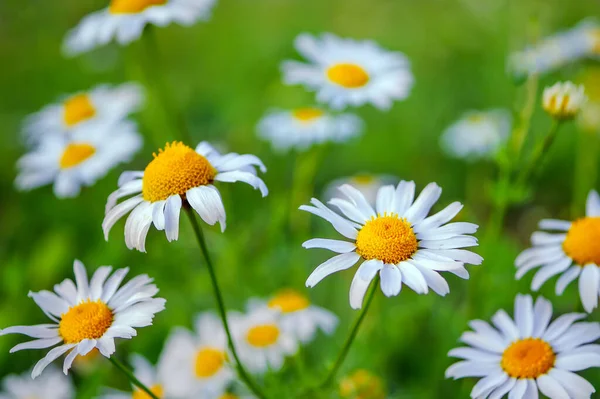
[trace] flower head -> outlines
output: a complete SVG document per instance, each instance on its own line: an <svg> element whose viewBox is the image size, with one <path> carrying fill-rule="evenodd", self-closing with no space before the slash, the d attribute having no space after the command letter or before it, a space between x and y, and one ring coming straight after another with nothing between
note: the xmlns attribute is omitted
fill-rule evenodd
<svg viewBox="0 0 600 399"><path fill-rule="evenodd" d="M159 374L153 365L144 357L137 354L135 354L130 357L130 362L132 365L134 376L153 393L160 398L165 398L164 384L165 378ZM135 386L132 386L133 394L129 392L123 392L114 390L110 390L98 398L101 399L150 399L148 394Z"/></svg>
<svg viewBox="0 0 600 399"><path fill-rule="evenodd" d="M384 384L381 378L364 369L359 369L342 379L339 386L340 397L346 399L386 399L386 394Z"/></svg>
<svg viewBox="0 0 600 399"><path fill-rule="evenodd" d="M518 256L515 262L517 269L516 276L518 280L533 268L540 267L533 279L531 287L535 292L548 280L556 275L561 274L556 284L556 294L561 295L569 284L579 277L579 292L584 309L589 313L598 306L598 299L600 292L600 243L600 197L596 191L591 191L587 197L586 216L573 222L567 221L548 219L541 220L539 224L540 229L554 231L553 233L545 232L533 232L531 239L533 247L525 250Z"/></svg>
<svg viewBox="0 0 600 399"><path fill-rule="evenodd" d="M212 183L219 182L232 182L241 181L249 184L266 196L268 191L263 181L256 176L256 167L265 172L264 164L254 155L241 155L234 153L223 155L206 142L200 143L195 150L178 141L168 144L156 154L144 171L124 172L118 182L119 188L109 196L106 206L106 214L103 224L104 235L107 240L109 232L116 222L127 213L132 211L125 224L125 240L127 247L145 252L145 239L152 223L159 230L165 230L168 241L178 240L179 231L179 219L181 208L188 205L196 211L205 222L212 226L219 221L223 232L226 225L226 215L219 191ZM136 193L136 195L118 204L119 199Z"/></svg>
<svg viewBox="0 0 600 399"><path fill-rule="evenodd" d="M55 359L68 352L64 362L63 370L66 375L77 355L84 356L96 347L104 357L110 357L115 351L115 338L130 339L138 333L134 329L151 325L154 315L164 309L165 299L154 297L159 291L147 275L139 275L119 288L129 269L118 269L109 277L113 267L107 266L100 266L89 281L83 263L77 260L74 263L75 284L71 279L66 279L61 283L54 286L54 293L49 291L32 292L28 294L54 323L31 326L15 326L0 330L0 335L13 334L22 334L37 339L12 347L11 353L25 349L38 349L56 346L42 359L36 364L32 372L32 377L36 378Z"/></svg>
<svg viewBox="0 0 600 399"><path fill-rule="evenodd" d="M408 96L413 84L413 78L407 58L402 53L386 51L370 40L359 41L340 38L332 34L323 34L319 39L305 33L296 38L295 45L298 52L309 60L310 64L306 64L295 61L286 61L283 65L284 80L286 84L303 84L309 89L317 92L317 100L322 103L326 103L335 109L341 109L347 106L360 106L368 102L380 109L389 109L394 100L402 100Z"/></svg>
<svg viewBox="0 0 600 399"><path fill-rule="evenodd" d="M571 82L559 82L552 86L545 88L543 94L543 108L549 115L558 120L566 120L574 118L576 116L587 99L584 93L584 87L581 85L577 86Z"/></svg>
<svg viewBox="0 0 600 399"><path fill-rule="evenodd" d="M595 389L589 382L573 372L600 366L600 354L597 349L597 345L589 344L600 338L600 323L592 322L576 322L586 315L573 313L562 315L551 323L552 307L550 302L540 296L534 304L530 295L517 295L515 302L515 311L514 320L503 310L498 311L492 318L493 326L484 321L474 320L469 323L474 332L465 332L460 339L469 347L456 348L449 352L449 356L464 359L450 366L446 372L446 378L482 377L471 392L471 398L501 398L508 394L510 398L538 398L538 391L551 399L568 398L590 398Z"/></svg>
<svg viewBox="0 0 600 399"><path fill-rule="evenodd" d="M75 391L71 379L63 374L57 369L51 366L46 371L42 376L34 380L31 378L30 371L20 375L8 375L2 380L3 390L0 394L0 398L7 399L33 399L37 398L52 399L73 399L75 396Z"/></svg>
<svg viewBox="0 0 600 399"><path fill-rule="evenodd" d="M346 184L354 187L360 191L369 203L375 203L379 189L385 185L396 184L398 183L400 179L394 176L381 174L360 173L353 176L336 179L330 182L326 187L324 191L324 196L327 201L338 196L339 191L339 187Z"/></svg>
<svg viewBox="0 0 600 399"><path fill-rule="evenodd" d="M107 8L93 13L83 18L79 25L69 32L64 43L64 51L70 55L74 55L85 52L106 44L115 39L122 46L138 39L142 34L145 27L148 23L163 27L172 23L189 26L200 20L208 20L216 0L112 0Z"/></svg>
<svg viewBox="0 0 600 399"><path fill-rule="evenodd" d="M336 230L351 241L345 241L315 238L307 241L302 245L306 248L324 248L339 254L317 267L305 282L308 287L312 287L331 274L349 268L363 260L355 275L350 290L350 306L355 309L361 308L364 295L373 278L379 273L381 280L381 289L387 297L399 295L403 282L419 294L425 294L431 288L440 295L445 295L450 291L447 282L439 275L438 271L448 271L462 278L468 278L468 272L464 267L465 263L479 264L483 261L479 255L460 248L477 246L477 239L469 235L475 233L478 226L471 223L447 223L459 213L463 205L455 202L436 214L427 216L441 195L442 189L434 183L429 184L414 201L415 187L414 182L401 181L397 186L385 186L379 189L376 201L376 212L360 191L349 185L340 186L340 190L348 199L334 198L328 202L339 209L343 215L336 213L313 197L311 206L304 205L299 208L314 214L330 222Z"/></svg>

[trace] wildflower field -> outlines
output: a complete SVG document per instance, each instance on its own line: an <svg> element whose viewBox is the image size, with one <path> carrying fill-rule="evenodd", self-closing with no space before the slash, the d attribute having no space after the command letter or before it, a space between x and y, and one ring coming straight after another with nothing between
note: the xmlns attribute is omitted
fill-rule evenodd
<svg viewBox="0 0 600 399"><path fill-rule="evenodd" d="M0 399L275 399L454 399L584 399L597 397L600 386L600 202L598 174L600 150L600 5L596 0L421 0L102 0L50 2L5 0L0 4L0 130Z"/></svg>

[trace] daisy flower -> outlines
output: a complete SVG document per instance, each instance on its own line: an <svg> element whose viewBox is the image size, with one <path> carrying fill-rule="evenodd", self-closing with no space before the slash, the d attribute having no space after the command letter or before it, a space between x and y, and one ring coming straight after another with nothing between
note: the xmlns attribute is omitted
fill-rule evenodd
<svg viewBox="0 0 600 399"><path fill-rule="evenodd" d="M181 208L190 205L208 225L213 225L218 221L223 232L226 225L226 216L224 207L219 191L212 183L219 182L244 182L259 190L264 197L269 193L263 181L257 177L255 167L265 172L266 168L255 155L230 153L223 155L206 142L201 142L195 150L179 142L167 143L165 149L158 152L143 171L129 171L122 174L118 182L119 188L109 196L106 207L106 215L102 226L106 240L111 229L118 220L131 211L125 226L125 241L128 248L145 252L145 238L152 223L159 230L165 230L168 241L178 240L179 231L179 219ZM117 205L119 199L136 193L136 195Z"/></svg>
<svg viewBox="0 0 600 399"><path fill-rule="evenodd" d="M316 334L319 329L329 335L333 334L338 324L338 319L332 312L317 306L311 304L307 297L302 295L295 290L287 289L281 291L270 299L267 304L269 308L281 311L281 316L280 323L282 328L290 333L300 342L305 344L313 340Z"/></svg>
<svg viewBox="0 0 600 399"><path fill-rule="evenodd" d="M122 121L112 126L109 135L101 125L85 131L77 131L68 141L61 137L49 137L41 141L37 148L20 158L17 163L19 171L15 184L19 190L26 191L53 183L55 195L60 198L74 197L79 195L82 186L92 186L98 180L106 175L112 168L121 163L128 162L142 146L142 140L137 130L136 124L130 121Z"/></svg>
<svg viewBox="0 0 600 399"><path fill-rule="evenodd" d="M289 85L300 84L317 93L317 101L330 105L333 109L341 109L347 106L360 106L369 102L383 111L390 108L394 100L402 100L408 96L413 84L413 79L408 60L402 53L385 51L374 42L369 40L360 41L340 38L332 34L327 33L318 38L305 33L296 37L295 46L298 52L309 60L309 64L293 61L285 61L282 67L285 83Z"/></svg>
<svg viewBox="0 0 600 399"><path fill-rule="evenodd" d="M24 133L29 141L36 143L50 135L67 136L67 138L76 130L84 130L91 127L96 128L98 124L103 125L106 131L112 131L111 125L122 120L132 113L138 110L143 100L143 89L136 83L127 83L117 86L99 85L86 92L80 92L67 96L57 103L49 105L26 119L24 127Z"/></svg>
<svg viewBox="0 0 600 399"><path fill-rule="evenodd" d="M415 182L401 181L396 188L392 185L379 188L375 210L360 191L349 185L343 185L339 189L348 199L334 198L328 202L339 209L342 215L335 212L315 198L311 200L312 206L304 205L299 208L329 221L335 230L351 241L332 240L319 238L308 240L303 244L303 248L324 248L339 254L318 266L305 282L308 287L313 287L328 275L349 268L363 260L355 275L350 288L350 306L355 309L361 308L364 296L373 278L379 273L382 292L389 297L400 294L402 282L419 294L425 294L431 288L440 295L446 295L449 291L448 283L437 272L448 271L466 280L469 276L464 264L481 264L482 258L476 254L460 248L477 246L477 239L469 235L475 233L478 226L471 223L447 223L459 213L463 206L457 201L439 212L427 218L428 213L441 195L442 189L434 183L428 184L415 201Z"/></svg>
<svg viewBox="0 0 600 399"><path fill-rule="evenodd" d="M111 0L107 8L93 13L83 18L79 25L69 32L64 43L64 51L69 55L76 55L107 44L114 39L122 46L138 39L142 34L145 27L148 23L162 27L175 23L185 26L189 26L200 20L208 20L216 0Z"/></svg>
<svg viewBox="0 0 600 399"><path fill-rule="evenodd" d="M137 334L135 328L150 326L155 313L164 310L165 299L153 297L159 291L147 275L139 275L119 288L129 269L118 269L109 277L113 267L107 266L100 266L89 281L83 263L75 259L74 265L75 283L67 278L61 283L54 286L55 293L48 291L32 292L28 294L42 310L54 323L31 326L15 326L0 330L0 335L13 334L21 334L37 339L17 345L10 350L11 353L26 349L38 349L54 347L47 355L36 364L32 372L32 378L37 378L49 364L62 355L69 352L64 361L63 370L66 375L77 355L84 356L96 347L104 357L110 357L115 351L115 338L130 339Z"/></svg>
<svg viewBox="0 0 600 399"><path fill-rule="evenodd" d="M542 105L544 109L549 115L558 120L566 120L574 118L578 113L587 100L583 85L576 85L568 81L566 82L559 82L552 86L544 88Z"/></svg>
<svg viewBox="0 0 600 399"><path fill-rule="evenodd" d="M164 398L164 379L157 372L155 368L147 359L140 355L135 354L130 357L130 361L132 365L134 376L155 395L160 398ZM114 390L110 390L106 393L100 396L99 399L144 399L149 398L147 393L132 385L133 395L129 392L123 392Z"/></svg>
<svg viewBox="0 0 600 399"><path fill-rule="evenodd" d="M228 317L238 353L243 364L251 371L257 373L262 373L268 370L277 371L283 366L285 357L296 353L298 349L298 342L291 333L283 328L281 323L280 312L264 306L254 306L250 304L247 315L236 312L229 312Z"/></svg>
<svg viewBox="0 0 600 399"><path fill-rule="evenodd" d="M182 328L176 328L167 341L159 362L159 372L166 377L165 392L168 397L188 397L217 398L226 393L226 389L236 376L234 367L229 363L227 340L221 321L213 314L208 312L197 316L194 334Z"/></svg>
<svg viewBox="0 0 600 399"><path fill-rule="evenodd" d="M339 393L341 398L350 399L386 399L386 393L384 387L384 383L381 378L364 369L360 369L343 378L339 385Z"/></svg>
<svg viewBox="0 0 600 399"><path fill-rule="evenodd" d="M520 279L529 271L537 267L541 267L534 276L531 287L535 292L548 280L556 275L561 274L556 284L556 294L560 296L571 282L579 277L579 292L584 309L589 313L597 307L600 290L600 247L598 243L600 239L600 197L596 191L592 191L588 194L586 209L586 216L573 222L560 220L548 219L540 220L539 228L553 232L542 231L533 233L531 239L533 247L525 250L517 257L515 262L517 269L516 278Z"/></svg>
<svg viewBox="0 0 600 399"><path fill-rule="evenodd" d="M75 393L73 385L69 377L66 376L57 369L50 366L42 376L32 381L29 371L21 375L8 375L2 381L3 390L0 394L0 399L33 399L37 398L52 399L71 399L75 397Z"/></svg>
<svg viewBox="0 0 600 399"><path fill-rule="evenodd" d="M268 113L258 124L258 132L260 137L271 142L274 148L279 151L284 151L294 148L298 150L305 150L315 144L320 144L328 141L341 143L359 135L363 128L363 122L358 116L346 113L337 115L331 114L315 107L308 107L287 111L276 110Z"/></svg>
<svg viewBox="0 0 600 399"><path fill-rule="evenodd" d="M324 195L327 200L333 199L338 195L339 187L347 183L360 191L369 203L375 203L378 190L385 185L396 184L401 180L393 175L361 173L350 177L344 177L334 180L327 185L324 191Z"/></svg>
<svg viewBox="0 0 600 399"><path fill-rule="evenodd" d="M490 398L500 399L506 395L511 399L527 399L538 398L538 391L551 399L589 399L595 390L591 384L573 372L600 366L600 353L597 345L589 344L600 338L600 324L595 322L576 322L586 315L573 313L562 315L551 323L552 311L552 304L541 296L534 304L530 295L517 295L515 302L515 315L514 320L503 310L498 311L492 318L493 326L482 320L474 320L469 323L474 331L465 332L460 340L469 346L454 349L449 352L449 356L464 359L450 366L446 371L446 378L482 377L471 392L471 398L483 399Z"/></svg>
<svg viewBox="0 0 600 399"><path fill-rule="evenodd" d="M508 111L495 109L487 111L469 111L459 120L446 129L441 138L441 143L442 147L450 156L463 159L474 160L493 157L507 139L510 133L511 125L511 116Z"/></svg>

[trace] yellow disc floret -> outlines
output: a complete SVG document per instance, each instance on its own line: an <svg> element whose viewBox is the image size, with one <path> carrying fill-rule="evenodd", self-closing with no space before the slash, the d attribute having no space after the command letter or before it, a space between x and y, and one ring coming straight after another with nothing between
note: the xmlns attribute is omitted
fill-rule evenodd
<svg viewBox="0 0 600 399"><path fill-rule="evenodd" d="M143 11L149 7L159 5L163 5L167 3L167 0L112 0L109 7L109 12L115 14L128 14L139 13Z"/></svg>
<svg viewBox="0 0 600 399"><path fill-rule="evenodd" d="M79 94L67 99L64 103L64 111L63 118L66 125L71 126L75 125L83 121L91 118L95 116L96 111L88 95L84 94Z"/></svg>
<svg viewBox="0 0 600 399"><path fill-rule="evenodd" d="M573 222L565 240L563 246L565 253L579 265L583 266L589 263L600 265L600 217L586 217Z"/></svg>
<svg viewBox="0 0 600 399"><path fill-rule="evenodd" d="M226 360L226 354L221 350L214 348L207 347L202 349L197 352L195 362L195 375L199 378L206 378L211 377L221 370Z"/></svg>
<svg viewBox="0 0 600 399"><path fill-rule="evenodd" d="M67 312L62 315L59 325L59 333L66 344L75 344L80 342L85 339L98 339L102 337L113 323L114 316L112 312L105 303L99 300L93 302L88 300L70 308Z"/></svg>
<svg viewBox="0 0 600 399"><path fill-rule="evenodd" d="M240 398L236 395L232 393L226 393L219 397L219 399L238 399Z"/></svg>
<svg viewBox="0 0 600 399"><path fill-rule="evenodd" d="M157 396L157 397L162 399L164 396L164 390L162 386L157 384L149 388L152 393ZM136 389L132 395L132 399L152 399L150 395L143 391L138 389Z"/></svg>
<svg viewBox="0 0 600 399"><path fill-rule="evenodd" d="M249 344L255 347L261 347L261 348L270 346L277 342L280 334L279 328L274 324L266 324L262 325L258 325L253 327L248 330L246 338Z"/></svg>
<svg viewBox="0 0 600 399"><path fill-rule="evenodd" d="M362 256L366 260L376 259L388 264L397 264L410 258L418 250L418 241L410 223L405 218L399 218L396 213L389 214L385 213L383 216L379 215L366 222L362 228L358 233L356 240L356 252Z"/></svg>
<svg viewBox="0 0 600 399"><path fill-rule="evenodd" d="M78 165L94 155L96 152L96 148L90 144L84 143L69 143L66 147L59 161L59 165L61 169L67 169Z"/></svg>
<svg viewBox="0 0 600 399"><path fill-rule="evenodd" d="M555 364L556 356L551 346L546 342L538 338L528 338L520 340L514 342L505 350L502 356L501 365L503 369L510 377L515 378L534 379L547 373Z"/></svg>
<svg viewBox="0 0 600 399"><path fill-rule="evenodd" d="M293 290L284 290L270 300L268 304L269 307L274 308L280 309L284 313L290 313L305 309L309 307L310 303L307 298L301 295L297 292Z"/></svg>
<svg viewBox="0 0 600 399"><path fill-rule="evenodd" d="M339 63L341 64L336 64L328 68L326 74L329 80L334 83L345 88L357 88L365 86L369 81L369 76L365 69L358 65L349 63Z"/></svg>
<svg viewBox="0 0 600 399"><path fill-rule="evenodd" d="M292 113L295 119L299 120L301 122L306 123L311 122L323 116L324 112L320 109L307 107L308 108L300 108L293 111Z"/></svg>
<svg viewBox="0 0 600 399"><path fill-rule="evenodd" d="M145 200L151 202L165 200L173 195L185 195L189 189L212 183L217 171L204 156L200 155L191 148L180 142L175 142L171 143L167 143L164 150L160 149L158 154L154 154L154 159L149 163L144 172L142 193Z"/></svg>
<svg viewBox="0 0 600 399"><path fill-rule="evenodd" d="M380 378L365 370L357 370L356 372L346 377L340 382L339 391L341 397L351 399L384 399L386 395L382 380Z"/></svg>

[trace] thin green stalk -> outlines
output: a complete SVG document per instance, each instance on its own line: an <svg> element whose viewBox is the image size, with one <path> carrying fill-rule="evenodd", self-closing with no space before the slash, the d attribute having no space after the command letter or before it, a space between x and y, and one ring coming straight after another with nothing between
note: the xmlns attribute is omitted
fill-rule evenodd
<svg viewBox="0 0 600 399"><path fill-rule="evenodd" d="M113 365L127 376L131 383L139 388L143 391L153 399L161 399L156 395L152 391L136 378L132 371L127 368L123 363L116 358L117 357L111 356L113 357L108 358Z"/></svg>
<svg viewBox="0 0 600 399"><path fill-rule="evenodd" d="M206 261L219 313L221 319L226 333L229 347L234 358L239 376L256 396L262 399L266 399L266 396L244 367L237 353L232 335L228 323L226 313L226 309L213 265L209 254L204 235L193 211L189 207L185 209L191 223L199 245Z"/></svg>
<svg viewBox="0 0 600 399"><path fill-rule="evenodd" d="M573 195L571 207L571 216L574 218L581 216L588 193L591 188L595 186L597 180L598 174L597 170L598 166L599 146L600 142L598 132L581 129L578 136L578 140L577 153L575 159L575 168L573 182Z"/></svg>
<svg viewBox="0 0 600 399"><path fill-rule="evenodd" d="M555 120L552 125L549 131L543 140L539 141L534 148L531 157L525 166L521 171L517 178L517 187L524 187L528 179L536 175L539 171L544 157L552 145L557 135L561 122Z"/></svg>

